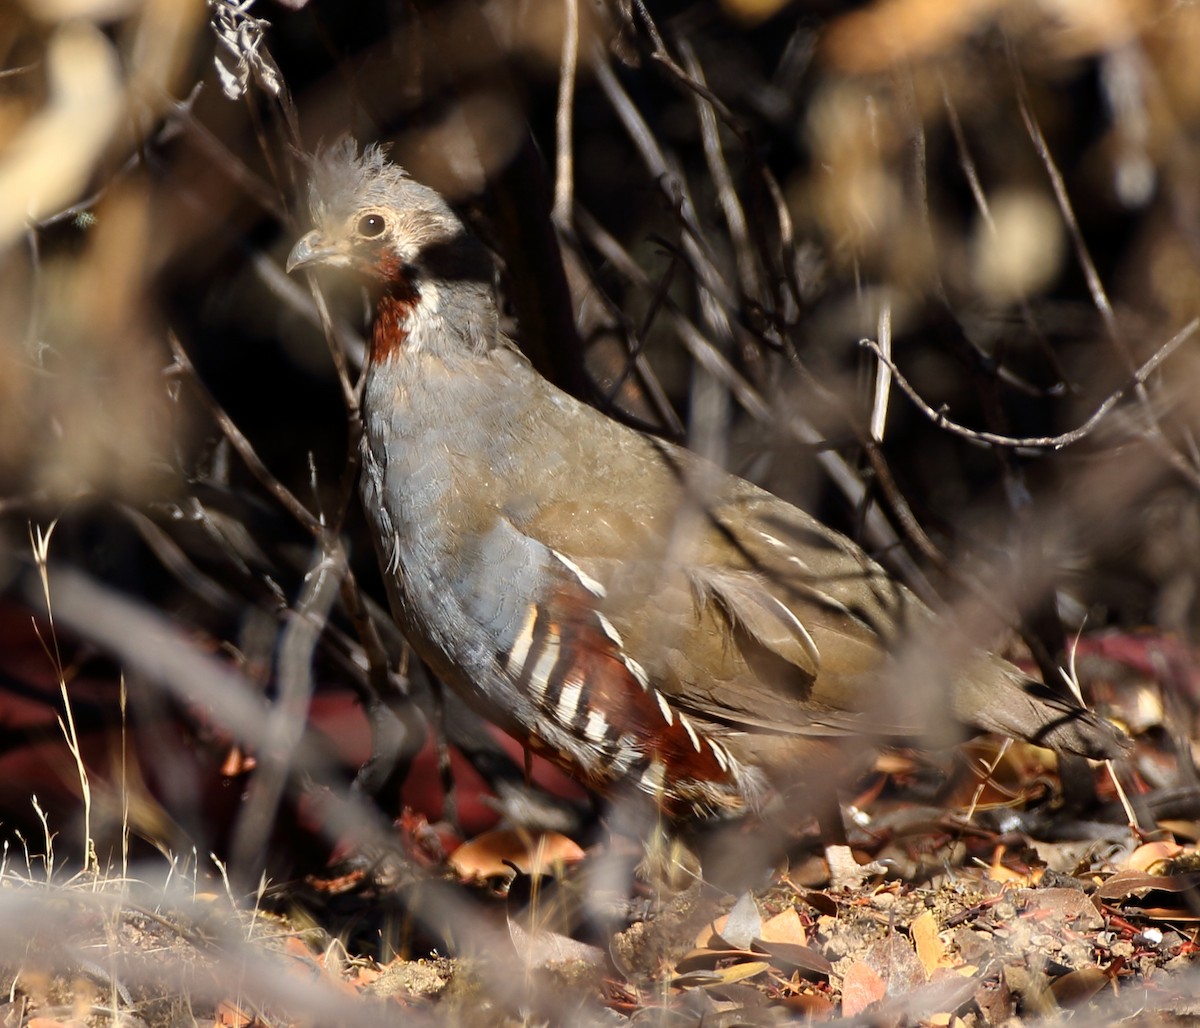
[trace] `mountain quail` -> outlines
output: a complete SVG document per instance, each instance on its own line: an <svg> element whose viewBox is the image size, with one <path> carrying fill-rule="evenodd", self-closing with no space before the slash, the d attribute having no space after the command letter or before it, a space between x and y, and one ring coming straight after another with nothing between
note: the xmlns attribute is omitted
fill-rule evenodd
<svg viewBox="0 0 1200 1028"><path fill-rule="evenodd" d="M313 160L310 203L315 226L289 253L288 270L322 264L348 269L370 288L376 304L365 389L362 496L395 617L420 657L482 715L600 792L647 794L674 823L759 811L770 794L827 801L843 769L875 744L945 741L939 721L1036 741L1057 751L1110 759L1128 745L1116 728L992 654L957 644L929 609L850 541L804 512L680 448L612 420L541 378L499 326L490 257L437 192L413 180L374 146L362 152L344 142ZM945 655L947 660L904 661L896 654L915 651Z"/></svg>

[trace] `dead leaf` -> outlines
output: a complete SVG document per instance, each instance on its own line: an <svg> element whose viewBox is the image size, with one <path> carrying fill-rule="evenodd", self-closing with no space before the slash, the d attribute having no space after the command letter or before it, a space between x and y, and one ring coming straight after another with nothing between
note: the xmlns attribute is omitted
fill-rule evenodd
<svg viewBox="0 0 1200 1028"><path fill-rule="evenodd" d="M683 974L698 970L710 970L715 968L718 963L739 960L757 959L761 958L762 954L753 950L724 949L711 947L693 949L678 959L675 964L676 969Z"/></svg>
<svg viewBox="0 0 1200 1028"><path fill-rule="evenodd" d="M1031 883L1031 874L1027 872L1021 872L1010 870L1002 862L1006 849L1002 846L998 846L994 853L992 862L988 870L988 876L994 881L1001 884L1015 882L1027 885Z"/></svg>
<svg viewBox="0 0 1200 1028"><path fill-rule="evenodd" d="M831 1000L822 993L810 992L804 992L783 997L780 1002L787 1009L799 1012L807 1017L807 1024L824 1020L832 1014L834 1006Z"/></svg>
<svg viewBox="0 0 1200 1028"><path fill-rule="evenodd" d="M830 961L818 951L806 946L781 942L760 942L756 944L768 954L775 962L784 964L803 972L807 972L820 976L827 976L832 968Z"/></svg>
<svg viewBox="0 0 1200 1028"><path fill-rule="evenodd" d="M1017 890L1016 900L1023 909L1045 911L1067 923L1073 923L1076 928L1097 929L1103 927L1103 919L1089 896L1079 889L1063 887Z"/></svg>
<svg viewBox="0 0 1200 1028"><path fill-rule="evenodd" d="M222 1001L218 1004L215 1024L220 1028L247 1028L253 1021L253 1015L245 1012L236 1004L228 1001Z"/></svg>
<svg viewBox="0 0 1200 1028"><path fill-rule="evenodd" d="M1138 916L1154 921L1167 921L1178 924L1195 924L1200 923L1200 915L1191 912L1182 907L1177 908L1161 907L1143 907L1134 905L1126 908L1126 912L1134 913Z"/></svg>
<svg viewBox="0 0 1200 1028"><path fill-rule="evenodd" d="M796 884L789 876L784 876L782 881L794 889L801 901L814 908L820 914L836 918L838 911L837 902L826 893L813 891ZM824 861L820 860L824 868Z"/></svg>
<svg viewBox="0 0 1200 1028"><path fill-rule="evenodd" d="M850 966L844 977L842 985L842 1017L855 1017L886 995L886 986L884 980L864 962L858 960Z"/></svg>
<svg viewBox="0 0 1200 1028"><path fill-rule="evenodd" d="M789 907L763 922L758 941L766 943L786 943L806 947L808 940L797 910L793 907Z"/></svg>
<svg viewBox="0 0 1200 1028"><path fill-rule="evenodd" d="M715 985L728 985L751 978L766 971L770 968L770 963L763 961L747 961L716 969L715 973L720 980L708 984Z"/></svg>
<svg viewBox="0 0 1200 1028"><path fill-rule="evenodd" d="M1109 983L1108 977L1100 968L1093 966L1085 966L1061 976L1051 984L1050 991L1061 1005L1066 1006L1078 1005L1090 999L1106 987Z"/></svg>
<svg viewBox="0 0 1200 1028"><path fill-rule="evenodd" d="M1130 870L1117 872L1105 881L1098 889L1096 895L1103 900L1120 900L1134 895L1143 896L1152 891L1162 891L1176 893L1191 889L1200 884L1200 874L1195 873L1175 876L1159 875L1152 875L1137 871Z"/></svg>
<svg viewBox="0 0 1200 1028"><path fill-rule="evenodd" d="M1149 872L1157 865L1177 858L1185 852L1183 847L1172 841L1163 840L1144 844L1136 848L1120 866L1122 870L1132 870L1144 872Z"/></svg>
<svg viewBox="0 0 1200 1028"><path fill-rule="evenodd" d="M284 940L283 945L284 952L297 959L324 966L324 961L322 956L314 953L301 938L293 935Z"/></svg>
<svg viewBox="0 0 1200 1028"><path fill-rule="evenodd" d="M761 916L756 904L750 893L743 893L724 920L724 925L715 931L720 939L732 949L748 950L755 939L761 936L763 928Z"/></svg>
<svg viewBox="0 0 1200 1028"><path fill-rule="evenodd" d="M694 988L701 988L705 986L723 984L722 980L715 970L704 969L692 971L675 977L670 980L670 986L683 989Z"/></svg>
<svg viewBox="0 0 1200 1028"><path fill-rule="evenodd" d="M516 920L509 918L508 925L511 939L518 954L526 966L542 968L554 965L580 961L599 968L604 962L604 953L599 949L561 934L544 930L528 933Z"/></svg>
<svg viewBox="0 0 1200 1028"><path fill-rule="evenodd" d="M359 988L364 988L379 980L383 973L379 967L364 966L355 968L355 974L353 980L353 984Z"/></svg>
<svg viewBox="0 0 1200 1028"><path fill-rule="evenodd" d="M871 944L863 960L877 972L885 983L887 994L893 996L907 994L927 982L928 978L910 940L901 934L893 932L885 938Z"/></svg>
<svg viewBox="0 0 1200 1028"><path fill-rule="evenodd" d="M506 864L511 863L527 874L546 874L557 864L577 863L584 855L582 849L570 839L557 833L532 833L511 829L499 829L484 833L458 847L449 858L449 864L464 881L497 877L510 877L513 871Z"/></svg>
<svg viewBox="0 0 1200 1028"><path fill-rule="evenodd" d="M912 922L911 934L917 955L928 976L932 977L936 970L954 966L955 962L949 955L939 936L936 920L931 911L925 910Z"/></svg>

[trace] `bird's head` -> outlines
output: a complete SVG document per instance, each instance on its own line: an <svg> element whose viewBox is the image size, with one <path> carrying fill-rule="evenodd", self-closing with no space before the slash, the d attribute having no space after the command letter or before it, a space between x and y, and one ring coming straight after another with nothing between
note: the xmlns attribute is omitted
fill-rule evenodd
<svg viewBox="0 0 1200 1028"><path fill-rule="evenodd" d="M353 140L342 140L315 156L310 163L309 206L315 227L294 245L286 262L287 272L320 265L347 269L381 297L375 333L377 337L386 304L393 310L383 328L410 333L433 318L439 331L450 336L470 335L473 349L479 346L480 333L489 334L486 322L494 317L491 258L437 191L411 178L401 167L389 161L380 145L367 146L360 154Z"/></svg>

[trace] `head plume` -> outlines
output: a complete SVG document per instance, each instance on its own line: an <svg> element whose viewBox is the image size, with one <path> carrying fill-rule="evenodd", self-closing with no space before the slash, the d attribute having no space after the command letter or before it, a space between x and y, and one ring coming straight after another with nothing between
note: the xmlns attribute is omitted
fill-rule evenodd
<svg viewBox="0 0 1200 1028"><path fill-rule="evenodd" d="M341 221L360 208L395 206L401 198L405 203L449 213L449 207L437 192L411 178L403 168L388 159L386 144L371 144L359 151L358 144L351 137L343 136L328 146L319 148L315 155L306 158L309 175L308 203L314 224L327 225Z"/></svg>

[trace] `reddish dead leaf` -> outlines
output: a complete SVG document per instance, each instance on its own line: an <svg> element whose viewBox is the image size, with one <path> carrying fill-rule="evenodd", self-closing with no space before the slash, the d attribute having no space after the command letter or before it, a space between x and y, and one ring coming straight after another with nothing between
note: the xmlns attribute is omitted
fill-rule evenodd
<svg viewBox="0 0 1200 1028"><path fill-rule="evenodd" d="M827 917L836 918L839 912L837 901L827 893L811 890L793 880L788 873L780 876L780 882L794 890L798 899L813 909L820 915ZM823 877L827 872L827 866L823 856L820 860Z"/></svg>
<svg viewBox="0 0 1200 1028"><path fill-rule="evenodd" d="M254 1020L254 1015L245 1013L237 1004L226 1001L222 1001L218 1004L215 1024L220 1028L248 1028Z"/></svg>
<svg viewBox="0 0 1200 1028"><path fill-rule="evenodd" d="M751 896L747 893L742 896L728 913L720 916L709 922L698 932L695 941L695 949L718 949L748 952L752 943L762 930L761 916Z"/></svg>
<svg viewBox="0 0 1200 1028"><path fill-rule="evenodd" d="M284 952L294 961L292 968L308 981L319 975L339 990L349 995L355 995L355 985L330 969L326 953L314 953L302 939L296 936L290 936L284 942Z"/></svg>
<svg viewBox="0 0 1200 1028"><path fill-rule="evenodd" d="M789 907L763 922L758 940L767 943L785 943L803 946L807 945L808 940L797 910L793 907Z"/></svg>
<svg viewBox="0 0 1200 1028"><path fill-rule="evenodd" d="M1195 692L1200 681L1195 670L1200 664L1200 656L1194 648L1176 638L1148 633L1133 633L1117 630L1112 631L1089 633L1078 641L1077 656L1096 655L1123 665L1152 681L1159 681L1166 664L1178 675L1178 681L1184 682Z"/></svg>
<svg viewBox="0 0 1200 1028"><path fill-rule="evenodd" d="M581 860L584 854L581 848L570 839L557 833L536 834L510 829L502 829L484 833L458 847L449 859L449 864L463 880L511 876L512 871L506 862L510 862L525 873L533 875L546 873L556 864L570 864Z"/></svg>
<svg viewBox="0 0 1200 1028"><path fill-rule="evenodd" d="M284 952L293 957L318 964L323 967L323 959L319 956L314 954L306 944L298 937L293 935L285 939L283 943Z"/></svg>
<svg viewBox="0 0 1200 1028"><path fill-rule="evenodd" d="M822 993L812 992L803 992L786 996L780 1002L786 1008L806 1015L809 1021L819 1021L827 1019L833 1012L834 1005L830 998Z"/></svg>
<svg viewBox="0 0 1200 1028"><path fill-rule="evenodd" d="M975 994L974 1001L982 1013L984 1024L1001 1024L1007 1022L1015 1013L1015 998L1002 976L997 979L984 983Z"/></svg>
<svg viewBox="0 0 1200 1028"><path fill-rule="evenodd" d="M1143 896L1152 891L1161 891L1175 893L1182 892L1193 888L1200 884L1200 874L1196 873L1172 876L1164 875L1152 875L1137 871L1130 870L1117 872L1105 881L1097 890L1097 897L1106 900L1122 900L1134 895Z"/></svg>
<svg viewBox="0 0 1200 1028"><path fill-rule="evenodd" d="M950 806L980 810L1004 808L1025 803L1042 788L1038 780L1044 769L1044 762L1037 757L1041 751L1036 749L1020 750L1011 743L1005 746L990 738L973 740L963 746L959 752L967 762L970 773L956 776L952 781L952 787L945 795L944 802Z"/></svg>
<svg viewBox="0 0 1200 1028"><path fill-rule="evenodd" d="M1017 901L1026 913L1040 912L1044 916L1050 916L1079 928L1095 930L1103 927L1103 919L1090 897L1081 890L1067 887L1023 889L1016 893Z"/></svg>
<svg viewBox="0 0 1200 1028"><path fill-rule="evenodd" d="M851 965L843 979L842 990L842 1017L855 1017L886 995L886 987L884 980L866 964L861 961L857 961Z"/></svg>
<svg viewBox="0 0 1200 1028"><path fill-rule="evenodd" d="M697 934L694 944L696 950L712 949L720 946L720 933L727 921L729 915L722 915L703 926Z"/></svg>
<svg viewBox="0 0 1200 1028"><path fill-rule="evenodd" d="M1122 870L1132 870L1142 872L1157 870L1156 866L1168 861L1176 859L1186 852L1183 847L1172 841L1163 840L1144 844L1136 848L1120 866Z"/></svg>

